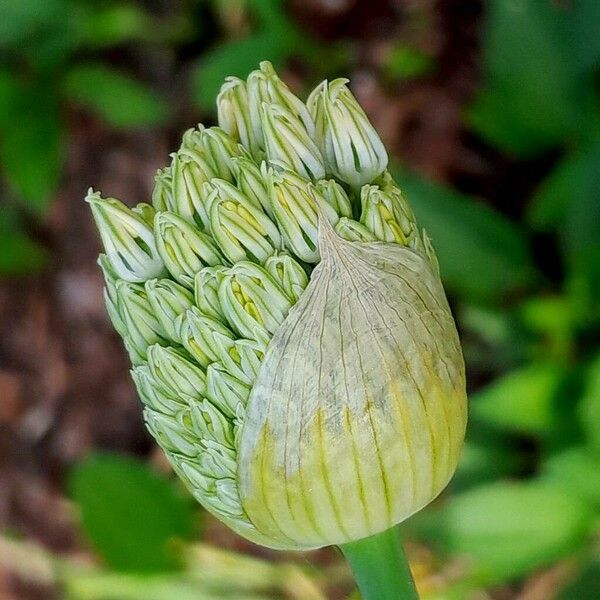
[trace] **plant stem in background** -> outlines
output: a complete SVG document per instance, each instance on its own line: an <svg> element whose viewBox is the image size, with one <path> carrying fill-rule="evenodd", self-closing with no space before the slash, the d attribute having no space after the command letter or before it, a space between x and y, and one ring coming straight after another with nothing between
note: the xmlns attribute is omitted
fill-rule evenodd
<svg viewBox="0 0 600 600"><path fill-rule="evenodd" d="M401 543L397 528L391 528L383 532L354 542L346 543L340 547L351 567L363 600L418 600L418 596L407 559Z"/></svg>

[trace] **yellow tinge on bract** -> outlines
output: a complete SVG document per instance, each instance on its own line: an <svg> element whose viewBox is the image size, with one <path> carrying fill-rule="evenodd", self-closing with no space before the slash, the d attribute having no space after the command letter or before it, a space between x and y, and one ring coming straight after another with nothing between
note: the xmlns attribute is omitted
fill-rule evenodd
<svg viewBox="0 0 600 600"><path fill-rule="evenodd" d="M467 422L464 367L456 328L441 285L435 253L426 232L419 229L409 205L388 172L385 147L343 79L320 83L304 105L265 62L245 80L229 77L218 96L219 127L188 130L170 165L158 172L152 204L133 208L90 191L88 196L106 251L99 259L106 281L105 299L109 315L131 358L133 379L143 403L147 427L195 498L238 533L268 547L298 549L352 542L386 530L426 505L443 490L456 468Z"/></svg>

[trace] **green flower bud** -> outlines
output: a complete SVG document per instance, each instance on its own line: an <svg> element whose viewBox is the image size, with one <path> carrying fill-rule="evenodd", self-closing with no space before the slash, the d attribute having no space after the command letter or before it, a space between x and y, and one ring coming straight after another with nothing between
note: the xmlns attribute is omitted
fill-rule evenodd
<svg viewBox="0 0 600 600"><path fill-rule="evenodd" d="M204 266L212 266L224 263L224 258L211 237L197 229L184 219L173 213L164 212L157 213L155 223L157 249L171 275L179 282L190 288L195 276Z"/></svg>
<svg viewBox="0 0 600 600"><path fill-rule="evenodd" d="M264 134L266 154L270 164L295 171L300 175L309 179L317 180L325 176L325 170L323 158L319 149L308 133L300 120L282 105L263 103L261 109L261 121Z"/></svg>
<svg viewBox="0 0 600 600"><path fill-rule="evenodd" d="M290 113L297 117L310 137L314 136L315 126L312 118L305 104L291 92L286 84L280 79L269 61L264 61L259 64L260 68L250 73L247 79L248 103L250 116L255 136L262 148L268 147L263 135L262 112L263 103L272 104L283 107Z"/></svg>
<svg viewBox="0 0 600 600"><path fill-rule="evenodd" d="M337 178L357 188L376 179L386 168L388 161L387 153L377 133L369 121L366 115L346 85L347 79L339 78L329 84L325 81L314 89L306 103L316 124L316 139L324 157L327 170Z"/></svg>
<svg viewBox="0 0 600 600"><path fill-rule="evenodd" d="M189 129L184 133L182 143L178 154L187 155L193 158L199 163L206 162L211 168L213 176L229 181L233 180L232 166L231 159L240 153L240 148L235 140L219 127L206 128L200 124L197 129Z"/></svg>
<svg viewBox="0 0 600 600"><path fill-rule="evenodd" d="M361 223L343 216L335 226L334 229L339 236L348 241L359 242L368 242L377 241L377 239L371 231Z"/></svg>
<svg viewBox="0 0 600 600"><path fill-rule="evenodd" d="M106 255L118 277L127 281L136 282L142 282L150 278L158 277L164 273L164 264L157 250L152 229L145 220L118 200L110 198L102 199L99 193L95 193L90 189L85 200L89 203L105 249Z"/></svg>
<svg viewBox="0 0 600 600"><path fill-rule="evenodd" d="M219 287L219 299L225 315L229 323L242 337L268 343L270 337L279 327L285 318L291 306L291 302L277 283L273 280L265 269L253 263L246 261L237 263L225 272Z"/></svg>
<svg viewBox="0 0 600 600"><path fill-rule="evenodd" d="M266 213L272 218L273 217L270 204L269 191L267 181L266 163L263 162L260 167L252 160L246 157L233 157L232 162L237 186L247 199L255 206L261 206Z"/></svg>
<svg viewBox="0 0 600 600"><path fill-rule="evenodd" d="M224 274L227 270L227 267L221 265L213 267L207 267L201 270L196 276L194 282L194 295L196 304L204 314L218 320L226 321L220 302L218 294L219 286Z"/></svg>
<svg viewBox="0 0 600 600"><path fill-rule="evenodd" d="M152 207L143 203L134 209L91 193L90 202L107 251L99 261L104 273L106 307L135 367L131 373L143 403L146 424L177 474L204 507L246 538L274 548L300 549L353 542L386 531L428 503L443 489L456 467L466 423L464 367L456 330L440 281L437 260L427 234L418 227L411 209L385 168L387 158L378 137L341 79L318 87L308 104L316 122L315 147L306 111L265 62L246 82L229 78L218 98L220 128L190 130L170 167L158 173ZM353 219L353 201L362 185L360 222ZM263 139L268 161L257 165L264 157L259 145Z"/></svg>
<svg viewBox="0 0 600 600"><path fill-rule="evenodd" d="M319 259L317 240L319 211L320 209L331 223L335 224L339 218L335 210L319 196L309 182L291 171L285 171L280 173L271 172L271 204L274 215L279 226L283 233L286 245L294 254L307 263L316 263ZM317 204L320 197L320 205Z"/></svg>
<svg viewBox="0 0 600 600"><path fill-rule="evenodd" d="M167 335L149 301L144 285L120 280L116 283L119 313L125 326L126 336L130 343L141 357L145 357L148 346L157 343L166 343Z"/></svg>
<svg viewBox="0 0 600 600"><path fill-rule="evenodd" d="M212 179L215 175L211 167L204 162L200 162L188 154L179 153L172 155L171 171L172 175L172 200L173 208L168 210L205 229L209 228L209 220L205 204L206 197L203 193L203 186Z"/></svg>
<svg viewBox="0 0 600 600"><path fill-rule="evenodd" d="M339 216L351 218L353 213L351 201L342 186L334 180L319 180L315 185L316 190L334 210Z"/></svg>
<svg viewBox="0 0 600 600"><path fill-rule="evenodd" d="M240 142L244 147L248 149L252 156L257 157L261 154L259 139L255 134L250 113L246 82L236 77L227 77L217 98L218 122L220 127L233 138Z"/></svg>
<svg viewBox="0 0 600 600"><path fill-rule="evenodd" d="M206 375L204 371L185 357L183 353L173 348L161 346L157 344L147 348L148 363L150 372L159 387L163 389L165 393L177 396L186 396L192 398L199 398L206 395Z"/></svg>
<svg viewBox="0 0 600 600"><path fill-rule="evenodd" d="M149 303L163 330L170 339L176 342L180 342L179 336L175 324L175 320L183 313L193 305L194 299L193 294L187 289L173 281L166 279L155 280L150 280L145 283L145 289Z"/></svg>
<svg viewBox="0 0 600 600"><path fill-rule="evenodd" d="M213 190L208 197L207 204L210 220L210 228L212 235L226 257L232 262L248 259L256 260L262 262L277 249L281 248L282 242L280 234L276 226L263 211L255 206L238 192L234 195L230 195L229 191L217 180L212 180Z"/></svg>
<svg viewBox="0 0 600 600"><path fill-rule="evenodd" d="M280 286L292 303L296 302L308 284L309 279L306 272L303 267L286 252L277 252L267 259L264 265L265 269L276 283Z"/></svg>

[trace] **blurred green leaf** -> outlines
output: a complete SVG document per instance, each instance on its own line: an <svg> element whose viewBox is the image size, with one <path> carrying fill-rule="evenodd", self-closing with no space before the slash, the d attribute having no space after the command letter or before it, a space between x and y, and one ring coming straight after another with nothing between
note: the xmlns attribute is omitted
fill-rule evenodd
<svg viewBox="0 0 600 600"><path fill-rule="evenodd" d="M496 380L482 390L472 394L470 411L473 418L494 427L518 433L539 434L546 434L551 431L555 423L554 399L561 382L563 375L558 366L553 364L534 363L510 373Z"/></svg>
<svg viewBox="0 0 600 600"><path fill-rule="evenodd" d="M577 577L560 591L556 600L598 600L600 597L600 563L596 560L590 563L579 573Z"/></svg>
<svg viewBox="0 0 600 600"><path fill-rule="evenodd" d="M586 434L588 444L600 457L600 353L593 361L589 367L586 380L585 389L578 408L578 415L583 429Z"/></svg>
<svg viewBox="0 0 600 600"><path fill-rule="evenodd" d="M396 170L397 180L409 199L421 226L426 229L436 250L440 262L442 277L451 290L469 300L482 300L505 294L517 288L527 286L536 276L531 256L524 233L507 219L487 206L441 185L428 181L417 175L403 170Z"/></svg>
<svg viewBox="0 0 600 600"><path fill-rule="evenodd" d="M570 27L570 39L575 51L577 65L584 69L592 69L599 66L600 62L600 35L597 34L600 30L600 3L596 0L578 0L569 5Z"/></svg>
<svg viewBox="0 0 600 600"><path fill-rule="evenodd" d="M581 83L571 51L563 11L546 0L491 0L487 4L487 24L484 39L484 65L487 78L487 85L469 112L471 124L481 136L506 151L521 156L527 156L561 143L578 129L582 110Z"/></svg>
<svg viewBox="0 0 600 600"><path fill-rule="evenodd" d="M54 89L45 82L40 82L34 86L19 86L14 92L16 101L0 121L0 161L6 177L9 183L19 195L27 201L30 208L39 211L43 211L56 188L60 177L63 159L63 139L62 122L58 104L58 98L54 93Z"/></svg>
<svg viewBox="0 0 600 600"><path fill-rule="evenodd" d="M546 461L542 468L542 474L543 480L549 482L555 487L562 488L574 494L597 508L600 508L600 454L595 454L582 447L569 449L553 456Z"/></svg>
<svg viewBox="0 0 600 600"><path fill-rule="evenodd" d="M71 483L73 497L79 508L84 529L92 544L112 568L122 571L149 572L166 571L177 566L178 560L173 547L174 541L191 535L192 515L189 506L168 481L153 472L142 462L121 455L96 454L84 460L74 470Z"/></svg>
<svg viewBox="0 0 600 600"><path fill-rule="evenodd" d="M111 125L118 128L138 127L163 123L168 115L167 105L160 97L151 90L130 77L101 64L91 63L75 67L66 75L65 92L70 99L87 107L97 112Z"/></svg>
<svg viewBox="0 0 600 600"><path fill-rule="evenodd" d="M92 6L80 23L80 38L82 43L87 46L100 47L115 45L133 39L143 38L147 30L152 25L149 15L136 4L123 3L102 7Z"/></svg>
<svg viewBox="0 0 600 600"><path fill-rule="evenodd" d="M411 79L425 76L431 73L436 67L436 62L431 56L404 44L400 44L394 47L387 58L385 69L388 76L394 79Z"/></svg>
<svg viewBox="0 0 600 600"><path fill-rule="evenodd" d="M0 209L0 276L13 276L25 274L36 271L43 266L47 258L45 250L29 238L21 229L17 221L3 205Z"/></svg>
<svg viewBox="0 0 600 600"><path fill-rule="evenodd" d="M441 511L439 538L446 550L454 554L464 555L473 563L476 573L485 581L499 581L515 578L532 569L547 565L563 556L575 551L581 546L591 526L591 515L584 504L561 490L537 482L525 483L492 483L451 498Z"/></svg>

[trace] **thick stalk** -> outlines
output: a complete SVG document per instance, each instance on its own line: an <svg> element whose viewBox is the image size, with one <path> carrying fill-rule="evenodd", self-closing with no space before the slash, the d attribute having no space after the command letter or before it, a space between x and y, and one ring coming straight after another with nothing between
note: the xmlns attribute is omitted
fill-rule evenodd
<svg viewBox="0 0 600 600"><path fill-rule="evenodd" d="M351 567L363 600L418 600L418 596L407 559L401 544L397 528L391 528L379 534L340 546Z"/></svg>

